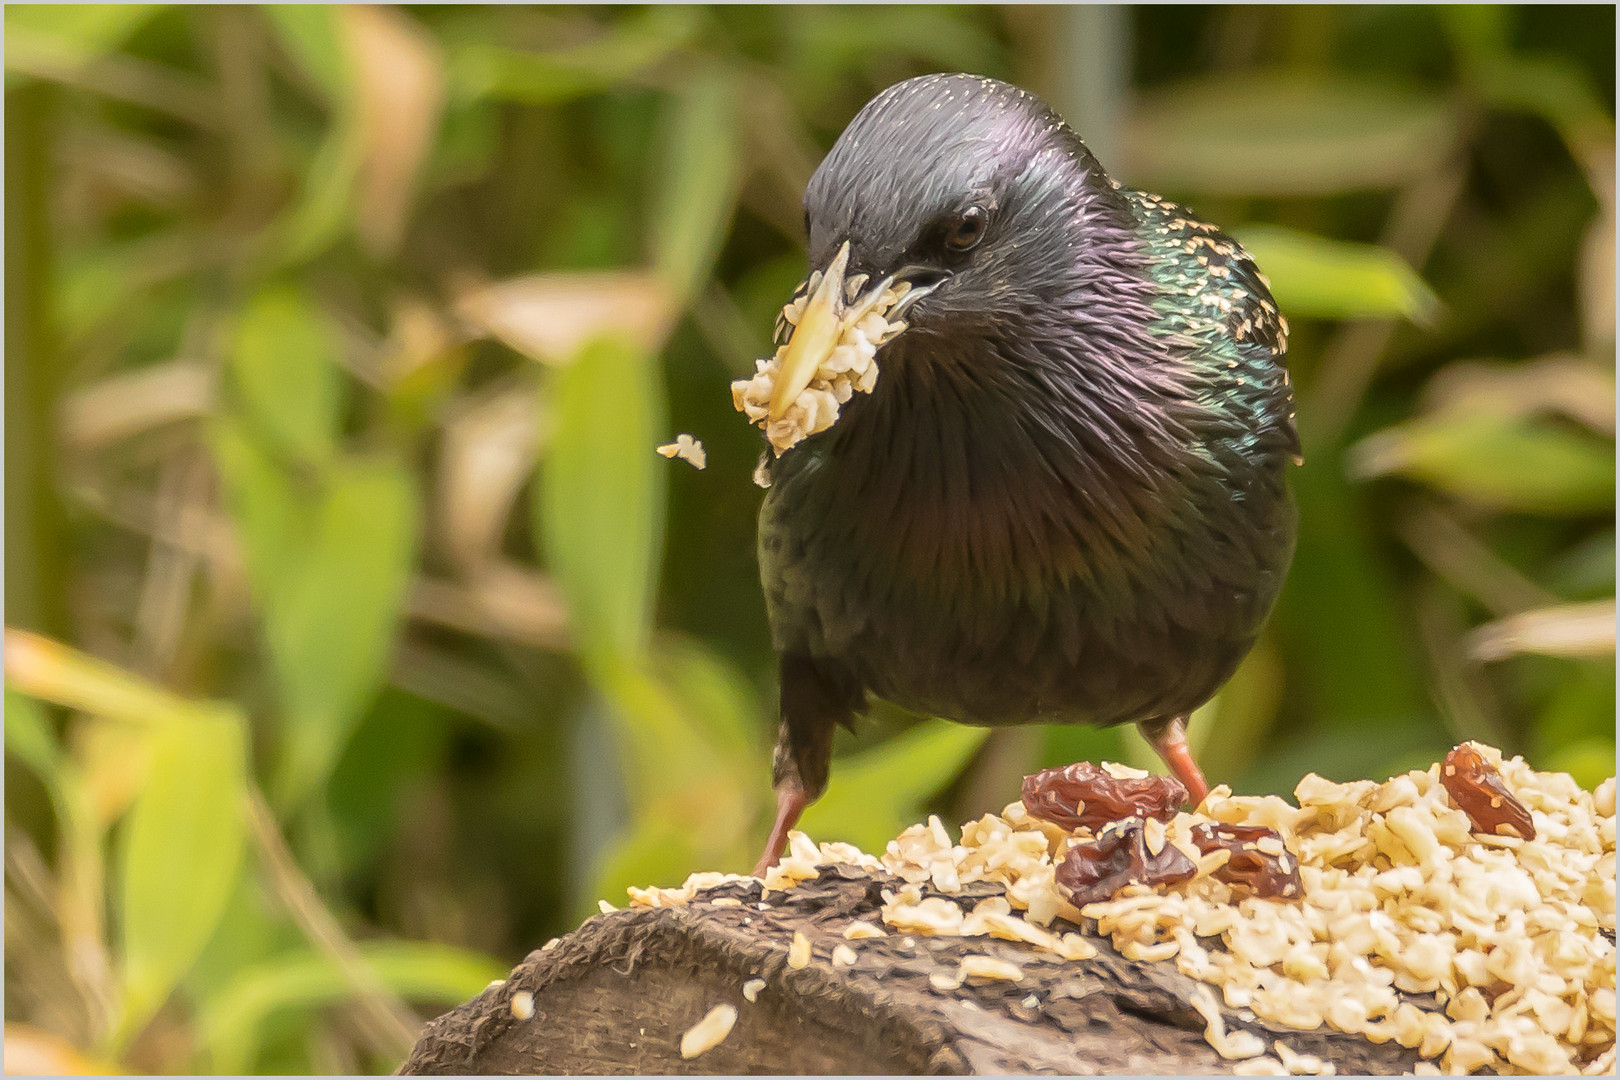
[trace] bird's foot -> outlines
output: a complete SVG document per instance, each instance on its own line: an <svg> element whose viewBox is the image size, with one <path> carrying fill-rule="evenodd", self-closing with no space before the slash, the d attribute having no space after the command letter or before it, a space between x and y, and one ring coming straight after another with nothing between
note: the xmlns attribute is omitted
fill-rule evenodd
<svg viewBox="0 0 1620 1080"><path fill-rule="evenodd" d="M763 878L768 870L776 864L787 845L789 831L794 827L810 800L804 791L795 783L784 783L776 788L777 804L777 814L763 853L753 872L754 877Z"/></svg>
<svg viewBox="0 0 1620 1080"><path fill-rule="evenodd" d="M1209 787L1193 757L1186 739L1184 717L1178 717L1159 725L1139 724L1139 729L1165 764L1188 790L1191 805L1195 807L1202 803L1209 791Z"/></svg>

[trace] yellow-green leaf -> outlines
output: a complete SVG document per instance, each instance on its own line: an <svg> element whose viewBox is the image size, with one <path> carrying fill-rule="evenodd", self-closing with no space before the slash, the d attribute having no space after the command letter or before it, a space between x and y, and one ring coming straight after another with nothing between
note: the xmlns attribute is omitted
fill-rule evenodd
<svg viewBox="0 0 1620 1080"><path fill-rule="evenodd" d="M1317 195L1397 186L1428 169L1454 145L1458 122L1451 107L1443 99L1404 92L1383 81L1321 78L1285 73L1211 76L1143 96L1126 123L1124 163L1117 175L1131 185L1168 193L1202 192L1241 195Z"/></svg>
<svg viewBox="0 0 1620 1080"><path fill-rule="evenodd" d="M237 327L230 358L230 374L239 405L250 426L278 451L300 461L321 464L331 457L342 405L339 363L340 343L326 316L300 291L287 286L260 291L248 304Z"/></svg>
<svg viewBox="0 0 1620 1080"><path fill-rule="evenodd" d="M924 800L944 787L957 775L987 736L989 730L931 719L875 748L835 761L828 792L805 812L800 828L817 841L847 841L869 852L881 852L890 838L919 818Z"/></svg>
<svg viewBox="0 0 1620 1080"><path fill-rule="evenodd" d="M1333 240L1276 226L1249 226L1233 234L1255 259L1281 309L1287 316L1338 319L1382 317L1428 322L1440 308L1437 296L1404 259L1380 246Z"/></svg>
<svg viewBox="0 0 1620 1080"><path fill-rule="evenodd" d="M1352 448L1350 464L1353 474L1364 477L1396 473L1488 509L1547 514L1586 514L1612 509L1615 496L1614 443L1541 416L1454 409L1417 418L1374 434Z"/></svg>
<svg viewBox="0 0 1620 1080"><path fill-rule="evenodd" d="M301 950L250 966L203 1003L198 1027L200 1048L210 1072L221 1075L244 1074L253 1071L268 1019L279 1013L310 1010L350 999L354 991L335 963L328 956ZM504 977L507 969L494 960L474 952L431 942L386 941L361 944L360 955L381 984L402 998L438 1005L459 1003L478 994L493 980Z"/></svg>
<svg viewBox="0 0 1620 1080"><path fill-rule="evenodd" d="M397 460L381 457L336 460L310 534L301 549L291 552L273 589L260 597L284 715L284 739L275 792L287 804L295 803L326 778L362 713L386 677L392 641L414 562L420 528L416 492L410 472Z"/></svg>
<svg viewBox="0 0 1620 1080"><path fill-rule="evenodd" d="M586 345L576 360L557 375L551 407L555 422L551 451L543 469L535 523L550 564L568 603L572 625L587 656L599 664L614 657L641 656L647 644L665 523L665 463L651 451L664 437L665 402L662 375L653 355L618 338L607 337Z"/></svg>
<svg viewBox="0 0 1620 1080"><path fill-rule="evenodd" d="M26 50L32 55L46 56L56 65L79 67L117 50L137 28L168 5L144 4L8 4L5 8L6 53L9 61L14 51Z"/></svg>
<svg viewBox="0 0 1620 1080"><path fill-rule="evenodd" d="M654 266L677 296L687 301L703 286L728 229L735 204L741 171L735 111L736 87L722 72L707 72L685 83L669 103L661 149L654 157L653 199L650 217Z"/></svg>
<svg viewBox="0 0 1620 1080"><path fill-rule="evenodd" d="M145 783L130 810L122 858L122 937L124 1012L117 1030L124 1040L137 1033L166 1000L174 986L196 960L222 916L240 868L245 838L243 804L246 779L243 724L233 708L196 706L193 716L152 728L153 755Z"/></svg>
<svg viewBox="0 0 1620 1080"><path fill-rule="evenodd" d="M58 773L61 757L55 734L39 702L8 687L5 692L4 742L6 750L28 765L46 787L54 792L58 784Z"/></svg>

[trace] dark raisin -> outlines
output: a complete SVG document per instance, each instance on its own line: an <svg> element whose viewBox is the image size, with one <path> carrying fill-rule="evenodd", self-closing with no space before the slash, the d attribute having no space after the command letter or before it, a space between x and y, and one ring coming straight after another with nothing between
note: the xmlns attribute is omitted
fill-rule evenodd
<svg viewBox="0 0 1620 1080"><path fill-rule="evenodd" d="M1109 825L1092 841L1078 843L1070 848L1056 872L1056 883L1076 907L1111 898L1129 885L1138 884L1160 887L1184 883L1196 874L1196 865L1173 844L1167 841L1157 854L1150 853L1145 842L1143 823L1139 817Z"/></svg>
<svg viewBox="0 0 1620 1080"><path fill-rule="evenodd" d="M1507 825L1519 836L1527 840L1535 839L1536 833L1530 812L1507 788L1497 770L1471 744L1463 743L1453 748L1442 763L1441 780L1453 803L1466 813L1477 831L1492 835L1501 835L1501 827Z"/></svg>
<svg viewBox="0 0 1620 1080"><path fill-rule="evenodd" d="M1113 821L1134 817L1170 820L1187 800L1187 789L1172 777L1153 776L1137 779L1117 779L1098 766L1089 762L1080 762L1065 767L1048 769L1024 778L1021 801L1031 815L1069 829L1084 827L1095 830Z"/></svg>
<svg viewBox="0 0 1620 1080"><path fill-rule="evenodd" d="M1298 857L1284 849L1279 853L1263 851L1259 845L1262 840L1273 837L1281 845L1282 837L1276 830L1263 826L1211 823L1194 826L1191 837L1203 855L1221 849L1231 852L1230 860L1213 872L1213 876L1240 891L1262 898L1299 899L1302 894Z"/></svg>

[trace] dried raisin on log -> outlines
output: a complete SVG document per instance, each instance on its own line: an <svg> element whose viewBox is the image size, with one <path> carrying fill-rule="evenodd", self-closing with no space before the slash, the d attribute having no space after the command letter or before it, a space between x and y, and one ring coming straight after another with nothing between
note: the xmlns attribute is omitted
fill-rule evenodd
<svg viewBox="0 0 1620 1080"><path fill-rule="evenodd" d="M1068 829L1084 827L1095 830L1111 822L1132 817L1153 818L1168 822L1187 800L1187 789L1175 778L1159 776L1130 779L1118 779L1091 762L1080 762L1064 767L1047 769L1024 778L1021 801L1031 815Z"/></svg>
<svg viewBox="0 0 1620 1080"><path fill-rule="evenodd" d="M1302 893L1298 859L1284 847L1280 833L1270 827L1215 823L1197 825L1192 829L1191 838L1202 854L1207 855L1217 850L1225 850L1231 853L1228 861L1212 873L1214 877L1237 889L1261 898L1299 899Z"/></svg>
<svg viewBox="0 0 1620 1080"><path fill-rule="evenodd" d="M1157 887L1181 884L1196 875L1196 865L1172 843L1165 843L1156 855L1148 850L1142 819L1132 818L1105 828L1095 840L1079 843L1070 848L1056 872L1056 882L1076 907L1111 898L1129 885L1139 884Z"/></svg>
<svg viewBox="0 0 1620 1080"><path fill-rule="evenodd" d="M1497 770L1468 742L1453 748L1442 763L1441 782L1455 804L1466 813L1478 831L1493 835L1501 835L1501 826L1507 825L1519 836L1527 840L1535 839L1536 833L1530 812L1507 788Z"/></svg>

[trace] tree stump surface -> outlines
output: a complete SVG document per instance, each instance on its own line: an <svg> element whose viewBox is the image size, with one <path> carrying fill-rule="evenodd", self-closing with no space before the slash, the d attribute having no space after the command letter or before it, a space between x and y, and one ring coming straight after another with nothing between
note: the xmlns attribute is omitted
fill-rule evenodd
<svg viewBox="0 0 1620 1080"><path fill-rule="evenodd" d="M579 929L529 955L506 980L428 1024L400 1074L518 1075L523 1074L1219 1074L1232 1069L1203 1038L1204 1020L1190 1002L1199 984L1167 962L1131 962L1091 932L1098 957L1074 963L1024 943L981 937L891 936L846 942L841 932L858 918L880 925L881 890L901 881L848 866L836 866L786 892L772 892L760 909L761 883L733 883L700 893L689 906L620 910L589 918ZM1246 1030L1333 1063L1341 1075L1410 1073L1416 1051L1323 1029L1310 1033L1272 1027L1222 1005L1228 1030ZM1024 969L1021 981L970 981L954 989L936 989L929 976L952 975L967 954L1005 958ZM681 1035L721 1002L737 1008L737 1023L723 1042L691 1060L681 1058ZM967 885L956 895L937 893L967 909L1003 888L986 883ZM786 957L795 930L812 941L812 960L802 969L789 968ZM520 1020L511 1003L520 992L533 995L534 1015ZM830 954L844 943L858 956L853 967L833 966ZM753 1003L744 998L743 984L764 979Z"/></svg>

